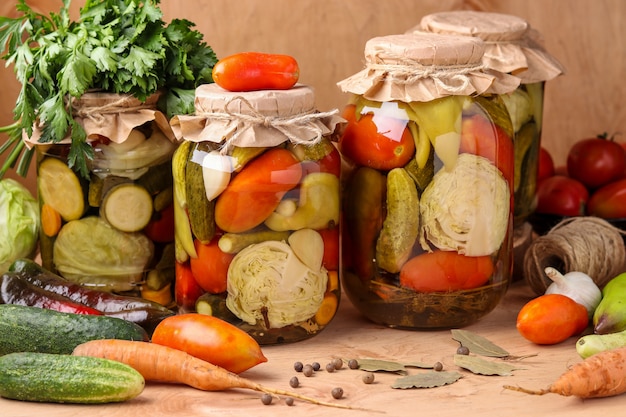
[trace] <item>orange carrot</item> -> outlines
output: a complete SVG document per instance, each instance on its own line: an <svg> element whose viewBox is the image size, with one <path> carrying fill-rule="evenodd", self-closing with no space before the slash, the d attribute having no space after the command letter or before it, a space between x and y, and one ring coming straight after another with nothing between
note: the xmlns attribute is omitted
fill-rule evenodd
<svg viewBox="0 0 626 417"><path fill-rule="evenodd" d="M42 229L45 235L49 237L53 237L57 235L61 227L61 217L59 212L50 205L46 203L44 203L41 208L41 223Z"/></svg>
<svg viewBox="0 0 626 417"><path fill-rule="evenodd" d="M574 396L585 399L615 396L626 392L626 347L601 352L587 358L583 361L574 365L546 389L538 390L532 390L505 384L504 388L535 395L540 395L552 393L564 396Z"/></svg>
<svg viewBox="0 0 626 417"><path fill-rule="evenodd" d="M237 388L290 397L314 404L345 409L360 409L346 405L327 402L284 390L269 388L190 355L183 351L149 342L131 341L112 339L102 339L86 342L77 346L72 354L76 356L86 356L104 358L124 363L138 371L147 381L184 384L203 391L220 391Z"/></svg>

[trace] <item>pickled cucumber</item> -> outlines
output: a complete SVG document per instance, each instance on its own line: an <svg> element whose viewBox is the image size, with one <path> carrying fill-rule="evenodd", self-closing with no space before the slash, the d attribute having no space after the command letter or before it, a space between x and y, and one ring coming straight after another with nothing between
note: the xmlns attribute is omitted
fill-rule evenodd
<svg viewBox="0 0 626 417"><path fill-rule="evenodd" d="M204 142L195 143L195 147L191 150L185 170L185 191L187 203L187 212L193 235L204 244L208 244L214 236L215 232L214 209L215 211L215 200L209 201L206 195L203 176L202 160L205 154L211 151L210 145Z"/></svg>
<svg viewBox="0 0 626 417"><path fill-rule="evenodd" d="M392 273L397 273L410 256L418 235L419 223L419 201L416 187L410 175L402 168L394 168L387 174L387 190L386 194L387 214L384 220L382 229L376 244L376 260L380 268Z"/></svg>
<svg viewBox="0 0 626 417"><path fill-rule="evenodd" d="M264 152L268 148L262 147L238 147L236 146L232 148L231 156L233 159L233 170L236 172L240 171L246 164L259 155Z"/></svg>
<svg viewBox="0 0 626 417"><path fill-rule="evenodd" d="M383 203L385 196L386 181L385 176L378 171L368 167L360 167L354 174L348 187L346 218L349 235L347 241L351 242L345 249L351 253L355 270L361 280L373 279L376 239L382 227L383 215Z"/></svg>
<svg viewBox="0 0 626 417"><path fill-rule="evenodd" d="M424 166L420 167L419 163L414 157L404 168L411 177L415 183L417 187L418 195L420 195L431 181L434 175L434 148L431 147L429 156Z"/></svg>
<svg viewBox="0 0 626 417"><path fill-rule="evenodd" d="M529 153L533 148L533 144L538 135L538 132L536 124L532 122L528 122L523 125L515 135L514 148L515 161L514 166L514 190L517 192L522 182L522 175L525 174L530 175L530 173L524 171L529 165L525 163L528 159L527 157Z"/></svg>
<svg viewBox="0 0 626 417"><path fill-rule="evenodd" d="M197 253L195 249L191 227L186 212L187 205L186 188L186 167L192 142L184 141L179 146L173 155L172 164L172 173L174 184L173 188L174 194L175 237L175 246L176 260L181 263L185 262L190 257L197 258Z"/></svg>
<svg viewBox="0 0 626 417"><path fill-rule="evenodd" d="M188 141L183 141L174 153L172 160L172 165L173 187L176 200L181 208L185 209L187 204L186 194L185 177L186 168L190 150L193 143Z"/></svg>

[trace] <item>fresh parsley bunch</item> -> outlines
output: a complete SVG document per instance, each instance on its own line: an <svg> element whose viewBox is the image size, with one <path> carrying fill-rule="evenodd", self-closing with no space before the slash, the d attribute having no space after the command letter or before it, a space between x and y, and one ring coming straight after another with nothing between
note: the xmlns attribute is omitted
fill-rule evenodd
<svg viewBox="0 0 626 417"><path fill-rule="evenodd" d="M78 21L71 21L69 15L70 0L64 0L59 13L52 13L48 16L33 11L24 0L18 0L17 9L23 15L16 18L0 17L0 52L7 65L13 65L17 80L22 84L14 110L15 123L2 129L9 133L9 138L0 148L0 154L12 148L4 164L0 169L0 177L20 159L17 169L17 173L25 177L33 150L24 150L23 131L31 137L34 123L38 123L43 130L39 143L57 143L70 134L71 142L68 164L88 178L87 160L93 158L93 150L86 140L86 132L73 118L69 97L79 97L90 90L129 94L142 101L159 90L165 92L158 106L168 116L194 112L194 90L200 84L213 82L211 72L217 60L215 53L203 40L203 35L193 29L194 23L180 18L166 24L159 6L160 0L87 0L81 9Z"/></svg>

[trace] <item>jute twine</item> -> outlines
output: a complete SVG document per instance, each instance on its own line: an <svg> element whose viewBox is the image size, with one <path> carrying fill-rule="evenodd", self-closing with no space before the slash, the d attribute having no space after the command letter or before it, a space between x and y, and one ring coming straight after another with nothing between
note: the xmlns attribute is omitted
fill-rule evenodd
<svg viewBox="0 0 626 417"><path fill-rule="evenodd" d="M546 234L534 240L525 253L524 260L524 277L528 284L537 295L542 295L552 282L545 274L545 268L549 266L564 274L568 272L577 271L587 273L601 289L611 279L623 272L624 264L626 260L626 251L622 236L626 233L615 227L605 220L591 216L569 218L562 221L555 226Z"/></svg>
<svg viewBox="0 0 626 417"><path fill-rule="evenodd" d="M423 79L432 79L435 84L441 88L452 93L459 93L465 90L470 82L469 75L476 72L481 72L484 68L483 63L473 64L445 65L423 65L415 60L400 56L395 56L396 63L368 62L365 69L382 72L394 82L400 84L412 84ZM455 81L458 85L451 85Z"/></svg>
<svg viewBox="0 0 626 417"><path fill-rule="evenodd" d="M223 112L214 111L210 112L201 112L197 111L196 115L205 117L207 120L236 121L242 125L225 141L224 150L229 149L231 145L244 130L253 126L262 126L268 128L274 128L290 140L293 144L302 145L313 145L320 142L324 134L322 127L318 122L323 119L336 115L338 112L338 108L327 112L320 112L314 109L298 114L292 114L283 117L275 116L268 116L256 110L254 106L245 98L241 96L237 96L229 99L224 105L225 111ZM296 127L311 132L314 136L308 139L304 139L293 133L289 127ZM239 112L229 109L230 105L236 102L241 102L246 108L246 112Z"/></svg>

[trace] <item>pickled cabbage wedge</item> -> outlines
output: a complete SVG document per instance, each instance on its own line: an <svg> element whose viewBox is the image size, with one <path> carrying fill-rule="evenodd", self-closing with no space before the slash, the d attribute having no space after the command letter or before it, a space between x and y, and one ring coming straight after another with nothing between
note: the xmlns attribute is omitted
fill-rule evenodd
<svg viewBox="0 0 626 417"><path fill-rule="evenodd" d="M486 158L471 154L463 153L458 156L457 163L452 171L439 170L421 196L420 211L422 226L421 243L424 250L431 250L429 243L442 250L451 250L470 256L490 255L499 249L505 238L508 229L510 210L510 192L507 182L498 169Z"/></svg>
<svg viewBox="0 0 626 417"><path fill-rule="evenodd" d="M147 266L154 254L154 245L143 233L129 233L121 232L111 226L102 218L94 216L89 216L81 219L68 222L61 229L54 244L54 257L55 267L62 276L69 280L85 285L96 286L103 290L120 291L127 291L133 289L135 282L141 280Z"/></svg>
<svg viewBox="0 0 626 417"><path fill-rule="evenodd" d="M307 320L314 316L323 301L328 279L328 272L323 268L313 270L303 263L289 245L282 241L267 241L248 246L233 258L228 271L228 276L226 305L237 317L251 325L261 324L268 328L279 328Z"/></svg>

